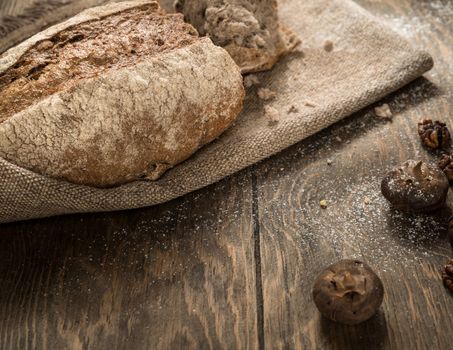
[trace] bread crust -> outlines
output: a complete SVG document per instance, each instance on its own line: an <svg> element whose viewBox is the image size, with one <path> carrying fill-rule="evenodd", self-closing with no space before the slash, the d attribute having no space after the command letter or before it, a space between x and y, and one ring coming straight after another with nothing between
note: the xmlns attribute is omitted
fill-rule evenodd
<svg viewBox="0 0 453 350"><path fill-rule="evenodd" d="M242 73L248 73L269 70L284 55L294 50L301 40L289 29L282 26L279 22L277 0L176 0L174 6L176 11L183 13L186 21L190 23L203 35L209 36L215 44L225 48L241 68Z"/></svg>
<svg viewBox="0 0 453 350"><path fill-rule="evenodd" d="M244 90L240 70L225 50L216 46L206 37L193 43L152 57L148 57L131 66L104 71L97 76L81 80L72 86L55 93L14 114L0 124L0 157L28 169L45 175L79 184L101 187L115 186L139 179L157 180L165 171L188 158L198 149L216 138L231 125L242 108L244 96ZM0 74L12 66L34 45L74 25L153 2L140 0L113 4L88 10L63 23L48 29L5 53L0 59Z"/></svg>

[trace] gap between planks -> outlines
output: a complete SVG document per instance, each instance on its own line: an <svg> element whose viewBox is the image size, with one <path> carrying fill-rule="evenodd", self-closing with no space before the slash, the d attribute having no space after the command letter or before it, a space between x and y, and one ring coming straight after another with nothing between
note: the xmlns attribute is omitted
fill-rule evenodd
<svg viewBox="0 0 453 350"><path fill-rule="evenodd" d="M254 166L251 171L252 181L252 216L253 228L254 246L255 266L256 296L257 324L258 346L260 350L265 349L264 326L264 301L262 285L261 255L261 248L259 214L259 200L257 184L257 179Z"/></svg>

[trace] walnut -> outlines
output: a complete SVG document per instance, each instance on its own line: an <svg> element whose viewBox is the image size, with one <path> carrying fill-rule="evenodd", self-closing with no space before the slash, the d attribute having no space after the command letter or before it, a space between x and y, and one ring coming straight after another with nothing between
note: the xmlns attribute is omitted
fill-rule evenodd
<svg viewBox="0 0 453 350"><path fill-rule="evenodd" d="M450 133L445 123L437 121L433 121L430 119L425 119L418 123L418 132L422 142L427 148L433 149L448 148L451 144L451 138Z"/></svg>
<svg viewBox="0 0 453 350"><path fill-rule="evenodd" d="M440 169L444 172L450 182L453 182L453 155L451 152L450 154L446 154L442 155L438 162L438 165Z"/></svg>

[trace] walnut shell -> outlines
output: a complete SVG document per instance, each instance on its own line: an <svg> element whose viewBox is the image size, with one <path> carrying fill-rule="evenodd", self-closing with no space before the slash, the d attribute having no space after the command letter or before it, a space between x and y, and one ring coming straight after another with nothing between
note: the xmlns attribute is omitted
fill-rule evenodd
<svg viewBox="0 0 453 350"><path fill-rule="evenodd" d="M446 124L439 121L434 121L434 122L430 119L424 119L418 123L418 132L421 140L424 145L429 148L434 150L437 149L446 148L450 147L451 143L451 136Z"/></svg>

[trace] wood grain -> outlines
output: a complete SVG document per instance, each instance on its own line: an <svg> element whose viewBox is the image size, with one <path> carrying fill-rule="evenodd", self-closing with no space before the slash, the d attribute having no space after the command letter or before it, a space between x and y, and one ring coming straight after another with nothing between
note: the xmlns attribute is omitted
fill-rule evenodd
<svg viewBox="0 0 453 350"><path fill-rule="evenodd" d="M383 1L359 1L373 12L379 14L416 45L429 49L436 59L436 69L425 79L421 79L386 99L395 113L394 121L389 124L372 116L372 108L363 111L258 166L256 170L259 205L265 348L271 349L331 349L451 349L453 333L448 331L453 321L453 298L445 290L440 281L439 269L451 253L445 234L446 222L450 212L446 209L432 216L410 218L391 211L379 191L380 180L389 168L410 158L419 158L435 162L436 155L428 152L421 146L416 133L416 122L425 117L443 120L452 128L453 107L451 77L451 63L453 59L453 30L451 13L446 13L428 2L387 0ZM312 301L311 292L315 278L327 265L340 259L353 257L363 259L373 266L385 285L386 294L381 313L358 327L341 326L321 319ZM320 209L319 202L324 198L329 204L326 210ZM452 8L445 0L441 6ZM371 204L363 204L366 197ZM329 158L333 165L326 164Z"/></svg>
<svg viewBox="0 0 453 350"><path fill-rule="evenodd" d="M251 226L251 197L250 174L244 173L232 179L223 181L205 192L193 194L182 199L159 207L116 214L74 216L1 226L0 239L0 349L160 349L257 348L257 336L254 251L255 247Z"/></svg>
<svg viewBox="0 0 453 350"><path fill-rule="evenodd" d="M446 236L446 219L451 211L447 208L432 216L407 217L392 211L379 193L379 180L389 168L409 158L420 158L434 162L437 155L421 148L414 124L423 117L445 120L453 131L453 4L448 0L359 0L361 4L384 20L419 47L428 49L435 57L436 67L431 73L386 99L396 116L391 123L377 119L372 112L373 106L314 136L272 158L205 189L157 207L120 213L69 216L0 226L0 349L301 349L449 349L452 343L453 299L441 285L439 269L451 253ZM320 317L311 299L311 290L315 277L325 266L344 257L356 257L367 261L382 278L386 291L384 303L378 315L362 325L351 327L334 324ZM104 0L53 0L54 8L44 8L38 20L31 15L42 2L8 0L0 2L0 51L28 35L32 26L46 26L58 17L72 14L92 1L99 3ZM27 19L23 28L14 21L22 15ZM318 206L321 199L327 200L328 208L324 210Z"/></svg>

